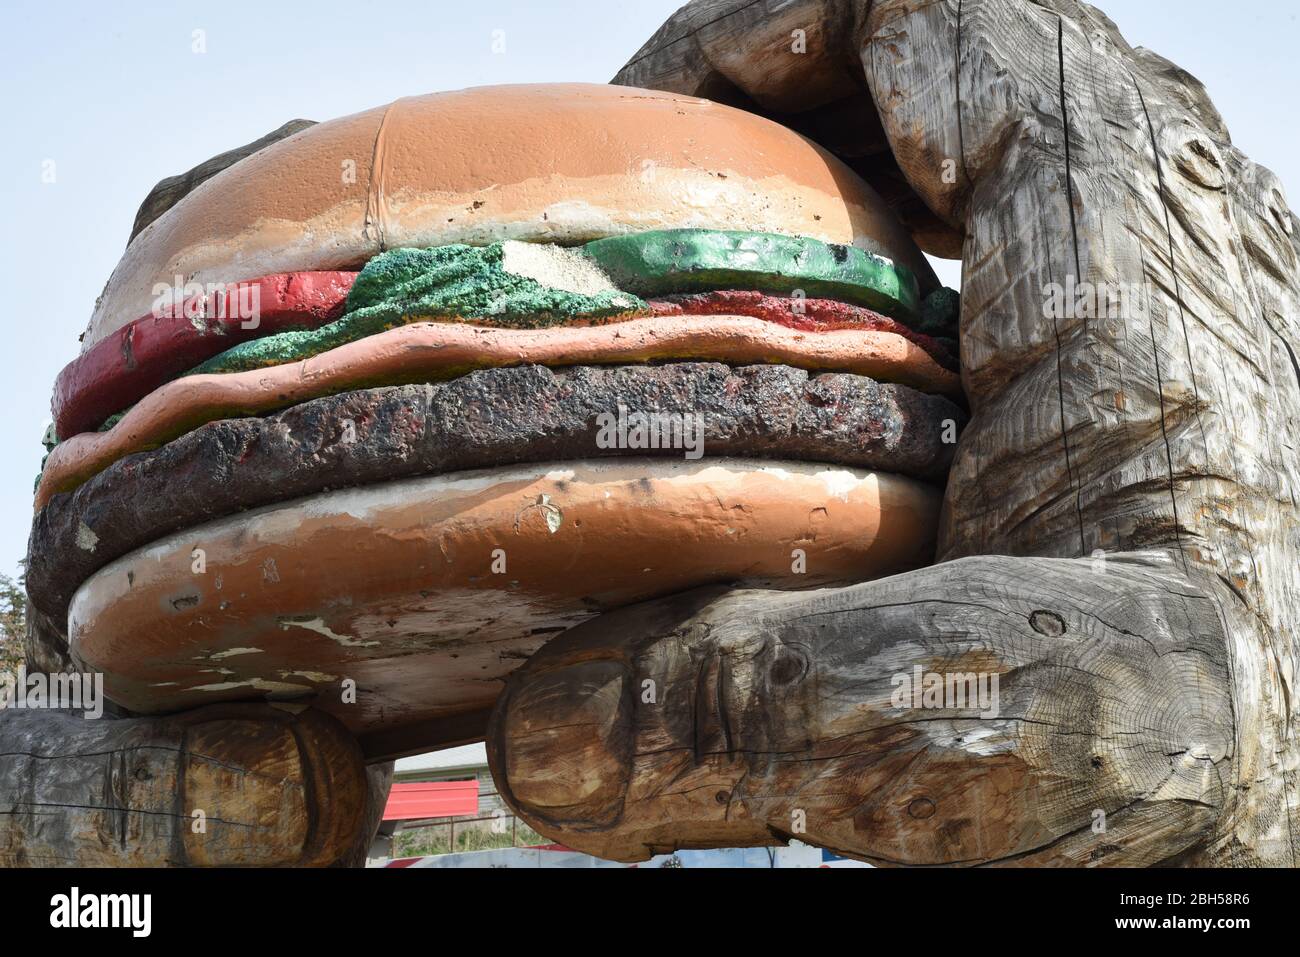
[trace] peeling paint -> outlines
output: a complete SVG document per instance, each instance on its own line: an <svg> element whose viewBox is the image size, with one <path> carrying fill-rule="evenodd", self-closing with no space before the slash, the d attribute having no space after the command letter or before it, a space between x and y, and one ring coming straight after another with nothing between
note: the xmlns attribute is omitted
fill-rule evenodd
<svg viewBox="0 0 1300 957"><path fill-rule="evenodd" d="M277 566L274 558L268 558L262 565L262 577L264 582L270 584L279 583L280 579Z"/></svg>
<svg viewBox="0 0 1300 957"><path fill-rule="evenodd" d="M260 678L254 678L244 681L224 682L192 687L191 691L217 692L245 688L252 688L270 693L281 694L307 695L313 693L314 689L290 683L270 681Z"/></svg>
<svg viewBox="0 0 1300 957"><path fill-rule="evenodd" d="M517 513L514 525L515 531L519 531L520 524L525 513L535 508L542 511L547 528L551 534L555 534L563 524L563 510L552 502L548 494L543 493L539 495L536 501L526 506Z"/></svg>
<svg viewBox="0 0 1300 957"><path fill-rule="evenodd" d="M93 552L99 543L99 539L93 530L82 521L78 523L76 535L76 543L78 547L86 551Z"/></svg>
<svg viewBox="0 0 1300 957"><path fill-rule="evenodd" d="M213 661L236 656L252 654L263 653L263 649L252 647L237 647L213 653L208 658Z"/></svg>
<svg viewBox="0 0 1300 957"><path fill-rule="evenodd" d="M306 670L301 670L297 671L281 671L279 673L282 678L301 677L306 679L315 683L328 684L338 680L338 676L322 672Z"/></svg>
<svg viewBox="0 0 1300 957"><path fill-rule="evenodd" d="M381 643L377 641L364 641L355 639L349 636L340 635L331 630L325 623L324 619L319 618L305 619L279 618L278 621L282 629L286 629L292 626L300 627L320 634L346 647L372 647L377 646Z"/></svg>

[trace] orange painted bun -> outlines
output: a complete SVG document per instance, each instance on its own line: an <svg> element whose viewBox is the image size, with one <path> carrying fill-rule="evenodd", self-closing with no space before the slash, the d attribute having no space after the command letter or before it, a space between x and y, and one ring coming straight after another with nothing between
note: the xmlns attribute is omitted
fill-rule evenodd
<svg viewBox="0 0 1300 957"><path fill-rule="evenodd" d="M617 234L664 228L710 228L779 233L859 246L913 269L926 292L934 276L916 245L876 193L844 164L800 135L763 118L703 99L608 85L554 84L486 87L399 99L390 105L319 124L265 148L206 181L140 233L127 248L94 311L83 348L151 310L155 284L240 282L275 273L357 267L384 249L463 243L479 245L506 239L576 244Z"/></svg>
<svg viewBox="0 0 1300 957"><path fill-rule="evenodd" d="M503 677L555 633L623 604L713 583L752 582L787 588L860 581L931 562L941 495L936 488L898 476L822 465L726 459L647 459L557 463L467 472L331 492L223 519L176 534L125 556L92 575L75 594L69 614L69 640L76 660L105 675L107 695L136 712L174 711L219 701L262 696L312 701L360 732L482 710L494 703ZM360 689L355 704L344 701L339 690L348 678Z"/></svg>

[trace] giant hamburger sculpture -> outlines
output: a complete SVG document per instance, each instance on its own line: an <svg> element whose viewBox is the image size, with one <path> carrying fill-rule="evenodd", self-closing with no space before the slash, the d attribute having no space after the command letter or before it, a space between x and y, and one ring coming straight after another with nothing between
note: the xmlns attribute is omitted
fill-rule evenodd
<svg viewBox="0 0 1300 957"><path fill-rule="evenodd" d="M963 415L944 298L922 254L872 189L824 150L774 122L696 98L593 84L486 88L418 97L311 127L259 151L197 187L135 236L97 303L82 349L55 383L53 442L37 486L28 583L37 609L63 621L74 660L106 675L109 697L134 713L174 712L216 702L265 699L307 702L338 717L363 743L400 738L416 750L463 737L466 717L482 722L508 673L552 635L616 606L716 582L754 582L789 588L861 580L931 562L943 478Z"/></svg>
<svg viewBox="0 0 1300 957"><path fill-rule="evenodd" d="M155 187L74 360L58 379L29 552L29 668L102 672L114 720L50 710L0 711L0 864L339 864L361 860L386 795L388 758L483 739L499 791L524 821L572 848L627 861L681 848L806 842L883 865L1296 865L1297 612L1300 236L1277 177L1238 151L1200 83L1148 50L1133 48L1088 4L989 0L983 3L815 0L769 3L687 3L606 86L499 88L414 98L339 121L286 128ZM939 289L912 239L929 253L963 259L960 381L954 358L954 294ZM1117 311L1094 294L1117 287L1133 294Z"/></svg>

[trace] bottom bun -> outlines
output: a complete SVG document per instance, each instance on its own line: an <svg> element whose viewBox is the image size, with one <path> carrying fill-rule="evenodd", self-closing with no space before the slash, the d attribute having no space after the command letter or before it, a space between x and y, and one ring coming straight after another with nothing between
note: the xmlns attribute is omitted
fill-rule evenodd
<svg viewBox="0 0 1300 957"><path fill-rule="evenodd" d="M131 710L148 713L184 709L219 701L267 697L312 703L337 715L358 734L489 709L505 676L551 636L614 607L711 583L742 582L792 588L869 579L932 561L941 494L931 486L895 475L802 463L731 459L613 459L510 467L392 482L326 493L210 522L134 551L92 575L75 594L68 618L73 655L89 669L104 672L108 696Z"/></svg>

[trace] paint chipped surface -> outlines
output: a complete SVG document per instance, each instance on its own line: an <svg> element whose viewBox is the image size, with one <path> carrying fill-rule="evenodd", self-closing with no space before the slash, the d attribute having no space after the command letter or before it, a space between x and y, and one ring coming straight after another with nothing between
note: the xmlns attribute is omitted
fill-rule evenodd
<svg viewBox="0 0 1300 957"><path fill-rule="evenodd" d="M327 626L323 618L302 619L280 618L278 620L282 629L297 626L318 633L345 647L371 647L380 645L379 641L364 641L336 633Z"/></svg>
<svg viewBox="0 0 1300 957"><path fill-rule="evenodd" d="M78 524L76 536L76 543L78 547L84 550L93 552L98 545L99 539L95 532L86 525L83 521Z"/></svg>
<svg viewBox="0 0 1300 957"><path fill-rule="evenodd" d="M817 473L817 477L823 481L830 496L844 502L848 501L850 493L864 484L874 493L876 490L877 478L874 474L860 475L848 470L825 470Z"/></svg>
<svg viewBox="0 0 1300 957"><path fill-rule="evenodd" d="M280 578L276 562L274 558L267 558L262 565L262 576L264 583L271 584L279 583Z"/></svg>
<svg viewBox="0 0 1300 957"><path fill-rule="evenodd" d="M207 658L214 661L237 656L263 653L263 649L252 647L237 647L213 653Z"/></svg>
<svg viewBox="0 0 1300 957"><path fill-rule="evenodd" d="M548 531L552 534L558 532L563 523L564 517L563 511L558 505L554 504L548 494L543 493L538 496L536 500L523 508L516 517L514 525L515 531L518 532L525 515L535 508L541 512Z"/></svg>
<svg viewBox="0 0 1300 957"><path fill-rule="evenodd" d="M332 683L338 680L338 676L318 671L300 670L296 671L281 671L279 673L281 678L301 677L307 680L315 683L326 684Z"/></svg>
<svg viewBox="0 0 1300 957"><path fill-rule="evenodd" d="M314 689L300 685L283 682L272 681L260 678L253 678L243 681L223 682L191 687L189 691L216 692L221 692L243 688L249 688L275 695L282 695L299 696L313 693Z"/></svg>

